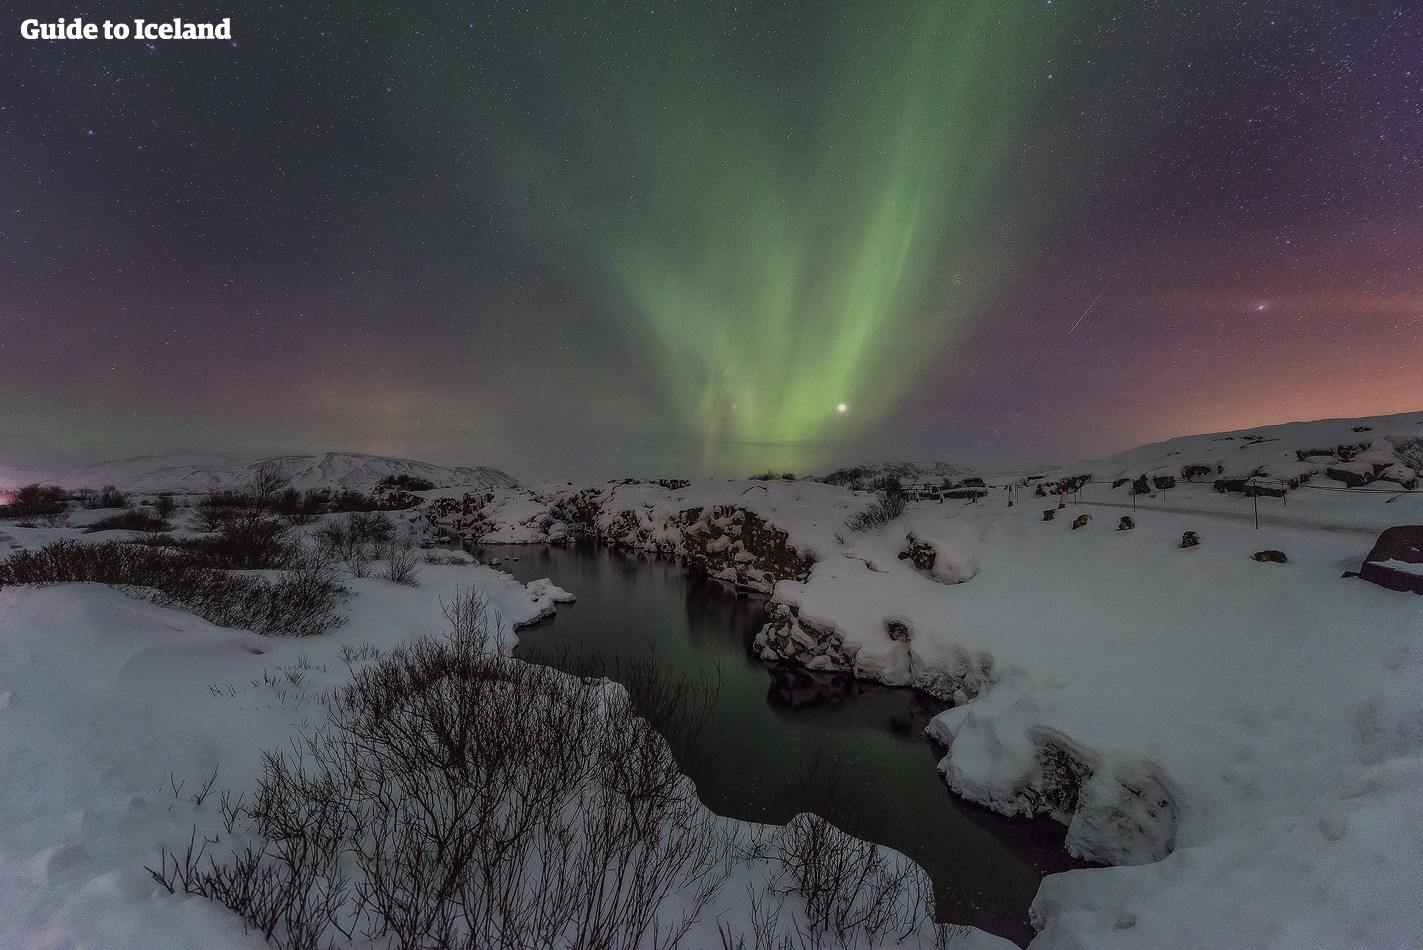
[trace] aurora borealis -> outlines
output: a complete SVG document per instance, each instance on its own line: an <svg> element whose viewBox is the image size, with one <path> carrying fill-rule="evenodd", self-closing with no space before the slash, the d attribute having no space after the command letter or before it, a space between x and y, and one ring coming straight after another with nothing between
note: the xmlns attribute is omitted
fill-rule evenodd
<svg viewBox="0 0 1423 950"><path fill-rule="evenodd" d="M175 449L355 450L505 467L520 477L812 471L881 457L991 461L1068 459L1191 431L1418 408L1422 362L1423 12L1408 6L1298 2L1167 4L923 0L903 3L431 4L402 12L380 4L174 6L165 17L232 17L233 43L23 41L18 13L4 24L0 250L11 277L0 293L0 445L14 457L126 455Z"/></svg>
<svg viewBox="0 0 1423 950"><path fill-rule="evenodd" d="M950 343L990 291L1005 237L994 233L992 215L1008 195L999 180L1002 153L1013 148L1028 95L1023 78L1047 28L1041 17L1003 12L999 3L840 10L828 59L840 65L816 100L807 100L800 128L786 132L762 89L737 87L753 70L730 51L670 44L626 97L633 119L632 174L648 183L627 205L589 208L583 244L614 281L629 336L644 340L681 422L703 438L702 466L806 468L827 432L847 439L878 423L902 396L926 358ZM686 76L695 77L695 87L678 96L691 107L668 114L641 94Z"/></svg>

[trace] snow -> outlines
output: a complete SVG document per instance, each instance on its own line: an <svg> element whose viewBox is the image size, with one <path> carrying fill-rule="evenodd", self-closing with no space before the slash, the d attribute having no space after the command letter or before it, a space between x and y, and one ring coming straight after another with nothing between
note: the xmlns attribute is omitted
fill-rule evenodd
<svg viewBox="0 0 1423 950"><path fill-rule="evenodd" d="M1372 562L1381 567L1405 573L1423 576L1423 564L1403 561L1394 558L1390 558L1385 560Z"/></svg>
<svg viewBox="0 0 1423 950"><path fill-rule="evenodd" d="M1034 904L1035 950L1095 947L1402 947L1423 942L1423 613L1417 596L1350 579L1383 526L1423 523L1423 493L1389 483L1353 493L1324 474L1282 499L1215 492L1214 477L1297 477L1303 470L1415 471L1423 414L1327 421L1167 441L1061 471L1095 475L1067 510L1044 522L1057 500L1023 492L1010 508L1001 489L980 501L917 501L885 528L855 533L844 522L875 496L810 481L732 481L494 490L480 506L484 539L546 536L554 509L576 508L610 539L642 551L714 558L715 573L740 586L762 585L766 550L732 529L760 519L813 564L772 588L773 623L758 644L819 668L849 667L862 676L925 688L960 704L933 720L928 734L947 749L938 768L958 794L1008 813L1048 813L1067 823L1073 851L1114 865L1048 877ZM325 714L315 697L346 678L342 646L390 645L446 629L439 601L471 586L488 594L501 616L503 642L571 596L546 578L527 584L477 565L421 565L418 589L358 578L347 624L321 637L283 641L226 629L89 584L0 591L0 946L260 946L231 915L203 900L169 896L141 868L161 847L184 844L193 825L210 826L217 803L191 800L215 767L222 787L254 789L261 753ZM1175 473L1185 464L1211 465L1210 477L1134 498L1114 478ZM77 529L5 527L0 548L77 535ZM1257 563L1251 555L1267 548L1286 552L1288 564ZM462 503L478 486L424 494ZM933 551L933 568L916 567L912 547ZM1179 547L1184 532L1198 533L1200 546ZM996 945L976 932L962 946ZM1135 528L1117 531L1118 515L1132 516ZM1072 531L1072 519L1093 513L1092 523Z"/></svg>
<svg viewBox="0 0 1423 950"><path fill-rule="evenodd" d="M1332 480L1323 480L1329 467L1374 476L1374 468L1398 467L1386 477L1406 482L1415 472L1419 438L1423 436L1423 413L1408 413L1385 416L1290 423L1231 432L1186 436L1138 447L1100 459L1061 467L1064 474L1092 471L1098 480L1165 474L1180 477L1182 467L1189 464L1206 465L1211 473L1201 477L1206 482L1219 478L1291 479L1305 473L1321 477L1319 484L1337 484ZM1337 450L1366 446L1344 459Z"/></svg>
<svg viewBox="0 0 1423 950"><path fill-rule="evenodd" d="M525 590L535 607L539 612L538 620L553 616L556 612L556 605L560 603L572 603L577 599L574 595L560 588L547 578L543 578L525 584Z"/></svg>
<svg viewBox="0 0 1423 950"><path fill-rule="evenodd" d="M161 848L178 851L211 838L219 858L229 844L222 817L223 795L252 802L263 768L262 751L286 747L326 718L325 693L349 680L349 668L367 661L366 647L386 651L413 638L443 635L448 628L441 604L473 590L489 598L503 649L516 643L515 628L538 619L552 605L574 598L545 578L523 585L508 575L479 565L422 565L416 588L369 577L345 579L353 591L346 624L322 636L279 639L221 627L93 583L0 588L0 869L0 947L213 950L267 947L235 914L201 897L168 893L145 868L159 866ZM719 946L719 922L736 932L749 929L748 886L764 891L772 862L758 857L742 863L684 946ZM1009 950L1012 944L977 930L967 930L947 945L964 950ZM924 922L904 943L876 942L875 946L927 946L928 924ZM804 927L803 908L793 895L786 907L787 925ZM714 819L734 829L756 827L727 819ZM884 851L892 865L906 863L904 856ZM677 895L668 901L668 914L679 912Z"/></svg>
<svg viewBox="0 0 1423 950"><path fill-rule="evenodd" d="M998 492L979 502L918 502L889 527L861 534L846 530L843 519L873 497L804 482L707 482L672 490L644 483L601 490L597 523L627 529L626 543L643 550L678 550L676 512L695 506L743 507L789 533L791 546L816 560L806 580L777 582L772 601L791 625L790 647L806 664L828 668L840 654L859 675L927 688L964 704L936 719L930 733L950 747L940 767L956 792L1004 812L1056 814L1069 823L1069 846L1078 854L1121 866L1048 879L1038 911L1044 930L1034 947L1291 945L1325 915L1319 945L1388 945L1389 932L1423 937L1423 922L1405 901L1376 927L1375 901L1364 896L1409 894L1415 877L1396 879L1390 861L1423 851L1423 786L1412 779L1395 779L1388 794L1348 794L1391 760L1394 773L1413 776L1423 760L1423 664L1409 661L1423 632L1417 599L1341 576L1357 568L1383 526L1423 521L1423 494L1392 485L1356 492L1299 489L1280 499L1217 493L1207 480L1135 498L1111 479L1213 462L1232 475L1287 471L1313 448L1370 441L1392 452L1423 430L1423 415L1334 421L1172 441L1079 468L1096 479L1054 522L1041 517L1056 502L1023 492L1011 509ZM1313 871L1323 803L1348 801L1349 831ZM946 567L921 572L905 557L913 541L930 543ZM1082 773L1064 803L1054 796L1065 788L1044 764L1056 757ZM1289 564L1261 564L1251 555L1267 548L1287 552ZM1085 529L1070 529L1079 512L1098 515ZM1198 548L1179 547L1186 530L1202 537ZM1135 529L1115 530L1121 514L1133 515ZM1312 893L1334 894L1328 906L1312 906ZM910 631L907 641L891 634L890 620ZM1342 486L1320 475L1312 484Z"/></svg>

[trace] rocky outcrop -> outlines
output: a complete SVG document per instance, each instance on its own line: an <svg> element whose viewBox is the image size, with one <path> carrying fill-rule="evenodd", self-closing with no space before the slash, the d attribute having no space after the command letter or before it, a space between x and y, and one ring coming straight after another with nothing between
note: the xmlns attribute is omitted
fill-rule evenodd
<svg viewBox="0 0 1423 950"><path fill-rule="evenodd" d="M983 700L943 712L931 722L926 734L947 750L938 768L949 787L960 796L1008 816L1049 816L1069 827L1065 847L1077 857L1112 865L1146 864L1164 859L1174 848L1180 811L1166 781L1152 763L1123 756L1106 756L1073 743L1060 734L1012 719L1011 711L1023 705L1022 701L1012 704L1008 718L977 709Z"/></svg>
<svg viewBox="0 0 1423 950"><path fill-rule="evenodd" d="M1182 466L1181 471L1181 477L1187 481L1192 482L1208 478L1217 472L1210 465L1201 463L1189 463Z"/></svg>
<svg viewBox="0 0 1423 950"><path fill-rule="evenodd" d="M915 537L911 532L907 537L908 549L900 552L898 556L902 560L906 559L911 561L916 570L926 573L931 573L934 569L938 556L937 550L932 543Z"/></svg>
<svg viewBox="0 0 1423 950"><path fill-rule="evenodd" d="M962 583L972 578L977 572L976 562L971 559L966 560L940 550L935 542L910 532L906 536L907 547L898 554L898 559L909 561L919 573L938 583L947 584Z"/></svg>
<svg viewBox="0 0 1423 950"><path fill-rule="evenodd" d="M768 622L757 635L752 648L763 660L770 662L790 660L816 671L846 671L858 675L854 662L854 654L846 649L843 639L836 631L834 624L828 621L802 616L798 607L773 601L767 608ZM909 627L900 621L900 635L906 642L910 637Z"/></svg>
<svg viewBox="0 0 1423 950"><path fill-rule="evenodd" d="M570 539L569 526L552 513L533 493L522 489L493 489L477 492L466 492L461 498L444 497L428 499L422 509L426 521L445 536L470 539L477 542L564 544Z"/></svg>
<svg viewBox="0 0 1423 950"><path fill-rule="evenodd" d="M1401 525L1385 529L1365 559L1359 573L1359 578L1389 589L1423 594L1423 525Z"/></svg>
<svg viewBox="0 0 1423 950"><path fill-rule="evenodd" d="M619 505L616 492L605 489L586 489L561 500L553 510L584 533L618 549L677 559L692 569L744 589L768 593L779 580L806 580L814 560L796 550L790 543L789 534L748 508L731 505L696 506L670 512L647 504L625 508Z"/></svg>

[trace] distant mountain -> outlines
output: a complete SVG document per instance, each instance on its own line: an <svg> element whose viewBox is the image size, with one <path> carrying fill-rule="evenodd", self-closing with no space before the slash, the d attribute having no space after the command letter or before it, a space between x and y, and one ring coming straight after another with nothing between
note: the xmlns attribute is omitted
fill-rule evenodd
<svg viewBox="0 0 1423 950"><path fill-rule="evenodd" d="M115 460L54 472L47 478L68 487L98 487L111 484L124 490L147 493L166 491L191 494L228 489L239 489L250 483L257 470L265 464L275 464L291 486L301 490L317 488L350 489L369 492L385 477L405 475L430 481L437 487L517 488L520 484L508 474L490 467L447 467L419 461L355 453L327 453L323 455L262 456L216 453L178 453Z"/></svg>
<svg viewBox="0 0 1423 950"><path fill-rule="evenodd" d="M973 473L969 470L951 463L939 462L913 463L909 462L883 462L843 468L813 480L854 489L867 489L884 477L897 477L904 486L925 484L940 485L946 478L952 481L959 481Z"/></svg>

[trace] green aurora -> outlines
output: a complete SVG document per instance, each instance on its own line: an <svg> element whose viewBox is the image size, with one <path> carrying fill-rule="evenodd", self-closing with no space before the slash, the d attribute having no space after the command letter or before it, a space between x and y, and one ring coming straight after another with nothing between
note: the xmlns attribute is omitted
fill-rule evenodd
<svg viewBox="0 0 1423 950"><path fill-rule="evenodd" d="M1057 14L1037 4L971 1L825 6L821 43L784 50L742 42L724 11L681 8L658 26L630 15L588 21L559 61L577 63L562 80L583 97L567 111L600 131L550 163L529 145L512 149L528 175L600 287L607 288L628 336L657 367L667 399L690 438L700 441L702 471L743 475L754 468L803 471L823 461L828 449L879 424L931 359L939 361L994 291L1023 221L1005 181L1029 110L1036 72Z"/></svg>

